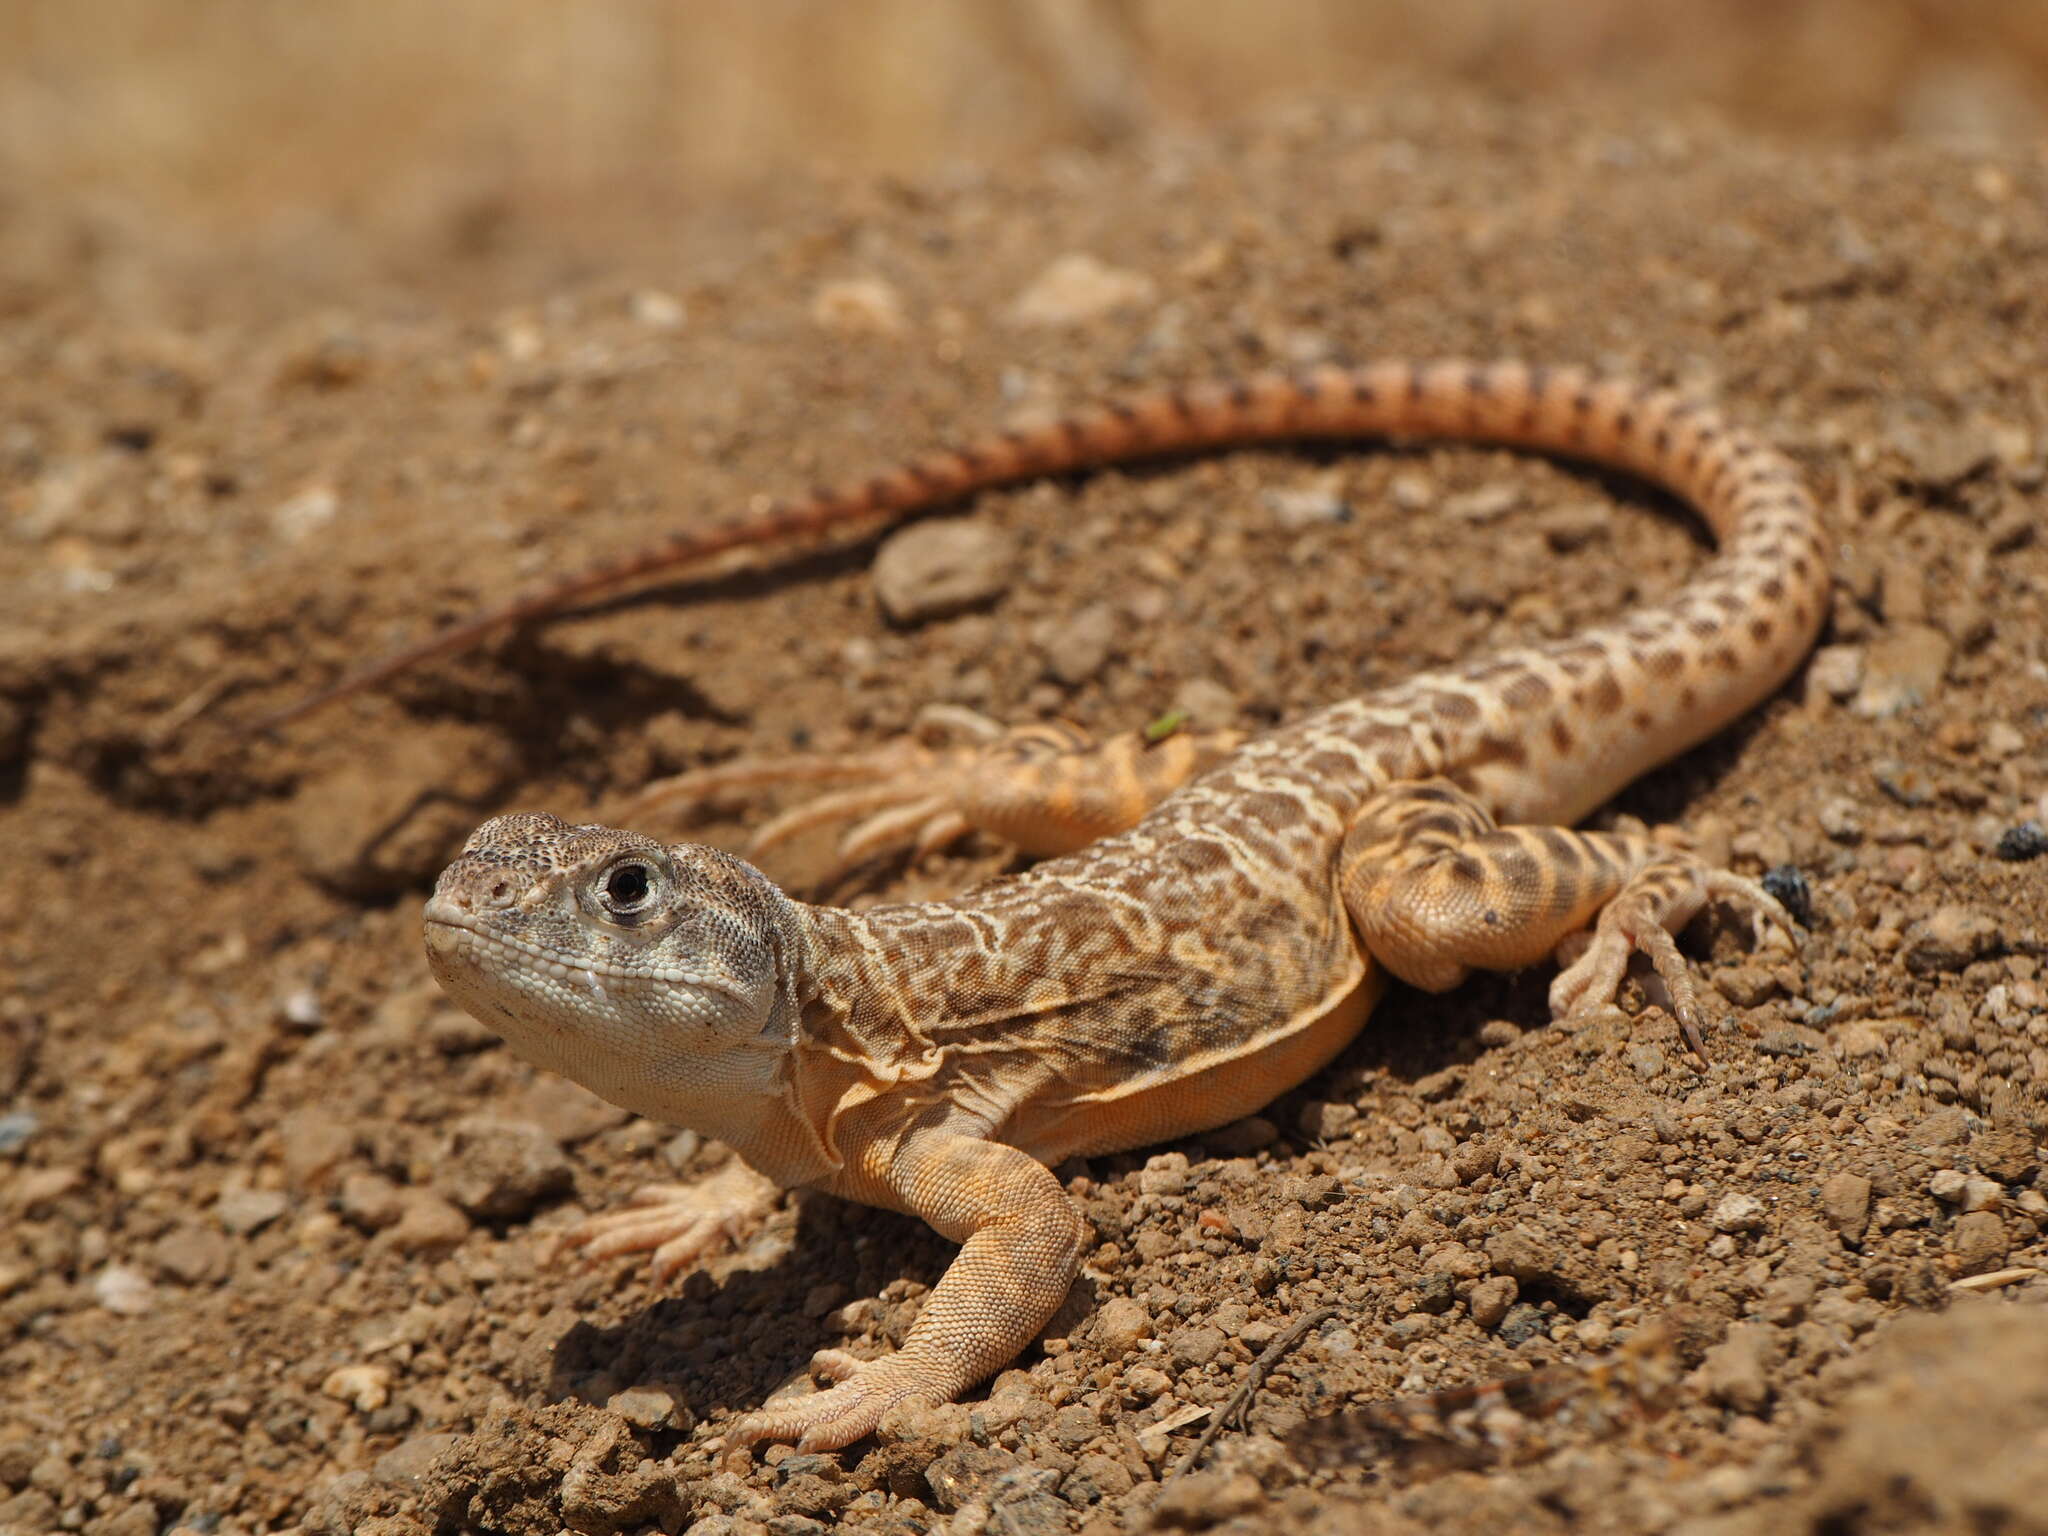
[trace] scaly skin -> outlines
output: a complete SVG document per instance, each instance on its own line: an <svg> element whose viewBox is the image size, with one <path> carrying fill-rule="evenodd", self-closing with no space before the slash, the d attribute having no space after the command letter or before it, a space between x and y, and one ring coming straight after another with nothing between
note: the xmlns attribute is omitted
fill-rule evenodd
<svg viewBox="0 0 2048 1536"><path fill-rule="evenodd" d="M900 470L810 505L900 511L981 484L1156 452L1279 439L1391 436L1501 442L1584 458L1659 482L1698 507L1723 549L1680 596L1574 639L1516 650L1335 705L1227 751L1184 745L1161 752L1019 733L964 756L937 813L1065 854L953 900L851 912L797 903L732 855L532 813L495 818L477 831L426 907L428 955L444 987L520 1052L632 1110L723 1139L767 1178L918 1215L962 1247L899 1352L859 1367L834 1356L837 1386L741 1421L733 1439L798 1438L808 1450L850 1444L897 1404L946 1402L1015 1356L1059 1306L1080 1263L1085 1229L1047 1164L1205 1130L1250 1113L1327 1062L1357 1030L1389 974L1437 991L1479 969L1524 967L1592 924L1592 942L1552 989L1559 1014L1609 1005L1632 952L1648 954L1697 1049L1699 1005L1670 935L1714 895L1785 922L1759 888L1639 837L1563 830L1630 780L1721 728L1777 688L1809 649L1827 606L1826 558L1814 505L1786 459L1676 396L1573 372L1456 363L1365 367L1158 395Z"/></svg>

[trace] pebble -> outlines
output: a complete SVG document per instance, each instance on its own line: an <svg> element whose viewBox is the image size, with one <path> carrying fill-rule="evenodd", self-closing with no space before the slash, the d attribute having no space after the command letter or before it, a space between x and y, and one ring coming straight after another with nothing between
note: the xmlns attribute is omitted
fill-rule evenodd
<svg viewBox="0 0 2048 1536"><path fill-rule="evenodd" d="M1187 1188L1189 1163L1185 1153L1163 1153L1150 1158L1138 1175L1138 1186L1142 1194L1156 1196L1179 1196Z"/></svg>
<svg viewBox="0 0 2048 1536"><path fill-rule="evenodd" d="M1739 1234L1757 1231L1765 1225L1768 1213L1767 1207L1756 1197L1740 1191L1725 1196L1715 1204L1708 1219L1716 1231L1726 1234Z"/></svg>
<svg viewBox="0 0 2048 1536"><path fill-rule="evenodd" d="M320 1388L322 1395L348 1403L360 1412L369 1413L384 1406L389 1401L392 1376L391 1367L378 1363L360 1363L337 1368L322 1381Z"/></svg>
<svg viewBox="0 0 2048 1536"><path fill-rule="evenodd" d="M1168 1353L1170 1361L1184 1369L1206 1365L1216 1358L1228 1342L1226 1335L1219 1329L1211 1327L1191 1327L1178 1330L1168 1343Z"/></svg>
<svg viewBox="0 0 2048 1536"><path fill-rule="evenodd" d="M333 521L340 509L339 495L331 485L315 484L303 488L273 509L270 520L274 531L285 540L297 541Z"/></svg>
<svg viewBox="0 0 2048 1536"><path fill-rule="evenodd" d="M1053 621L1041 626L1037 638L1051 676L1067 686L1080 686L1095 677L1109 661L1116 643L1118 623L1114 610L1105 602L1088 605L1062 621Z"/></svg>
<svg viewBox="0 0 2048 1536"><path fill-rule="evenodd" d="M1263 493L1262 501L1273 514L1275 523L1284 531L1297 532L1322 524L1342 524L1350 521L1354 515L1351 507L1337 491L1334 477L1326 477L1312 486L1289 489L1270 489Z"/></svg>
<svg viewBox="0 0 2048 1536"><path fill-rule="evenodd" d="M1817 821L1823 833L1833 841L1847 845L1859 843L1864 835L1864 827L1857 802L1847 796L1837 796L1823 802L1817 813Z"/></svg>
<svg viewBox="0 0 2048 1536"><path fill-rule="evenodd" d="M460 1209L430 1191L415 1189L402 1193L403 1212L392 1229L392 1243L400 1252L420 1255L445 1253L459 1246L469 1234L470 1222Z"/></svg>
<svg viewBox="0 0 2048 1536"><path fill-rule="evenodd" d="M1852 707L1855 713L1866 719L1887 718L1909 708L1932 701L1947 671L1953 645L1942 631L1924 623L1902 623L1886 631L1867 649L1864 679Z"/></svg>
<svg viewBox="0 0 2048 1536"><path fill-rule="evenodd" d="M0 1115L0 1156L10 1155L28 1144L40 1128L40 1120L34 1112L29 1110L19 1110Z"/></svg>
<svg viewBox="0 0 2048 1536"><path fill-rule="evenodd" d="M248 1236L274 1221L289 1209L290 1200L283 1192L236 1187L223 1190L216 1202L215 1213L223 1228L234 1236Z"/></svg>
<svg viewBox="0 0 2048 1536"><path fill-rule="evenodd" d="M870 277L835 280L822 284L813 296L810 312L813 322L823 329L843 335L898 335L907 327L902 298L895 287L882 279Z"/></svg>
<svg viewBox="0 0 2048 1536"><path fill-rule="evenodd" d="M1468 1311L1475 1325L1489 1331L1499 1328L1518 1296L1519 1288L1513 1277L1502 1275L1479 1281L1472 1288L1467 1298Z"/></svg>
<svg viewBox="0 0 2048 1536"><path fill-rule="evenodd" d="M155 1286L145 1273L133 1267L119 1264L110 1264L100 1271L91 1284L94 1298L105 1310L123 1316L142 1316L154 1308L156 1296Z"/></svg>
<svg viewBox="0 0 2048 1536"><path fill-rule="evenodd" d="M1868 1224L1873 1187L1870 1180L1858 1174L1846 1171L1830 1176L1820 1187L1820 1202L1824 1218L1846 1243L1859 1244Z"/></svg>
<svg viewBox="0 0 2048 1536"><path fill-rule="evenodd" d="M1156 291L1153 281L1142 273L1113 267L1086 253L1069 253L1053 260L1026 288L1010 307L1011 322L1024 326L1069 327L1084 324L1113 313L1150 304Z"/></svg>
<svg viewBox="0 0 2048 1536"><path fill-rule="evenodd" d="M2041 822L2029 819L2012 826L2001 833L1993 849L1995 856L2002 861L2013 862L2030 861L2048 852L2048 830Z"/></svg>
<svg viewBox="0 0 2048 1536"><path fill-rule="evenodd" d="M648 1431L669 1428L687 1428L688 1411L680 1407L672 1393L659 1387L640 1386L613 1393L605 1406L637 1428Z"/></svg>
<svg viewBox="0 0 2048 1536"><path fill-rule="evenodd" d="M658 289L644 288L631 293L628 303L628 312L634 322L651 330L671 331L681 328L687 319L687 312L684 303L672 295Z"/></svg>
<svg viewBox="0 0 2048 1536"><path fill-rule="evenodd" d="M150 1248L151 1257L160 1273L188 1285L220 1280L229 1272L233 1257L227 1237L221 1232L197 1225L179 1225L160 1237Z"/></svg>
<svg viewBox="0 0 2048 1536"><path fill-rule="evenodd" d="M1964 1274L1977 1274L1996 1269L2003 1265L2009 1250L2009 1242L2002 1219L1992 1211L1976 1211L1958 1217L1950 1234L1950 1246Z"/></svg>
<svg viewBox="0 0 2048 1536"><path fill-rule="evenodd" d="M1910 925L1904 935L1902 960L1911 973L1922 976L1960 969L1997 947L2003 939L1999 925L1990 917L1951 903L1938 908L1931 916Z"/></svg>
<svg viewBox="0 0 2048 1536"><path fill-rule="evenodd" d="M1811 685L1838 702L1847 700L1858 692L1864 679L1865 659L1863 647L1847 644L1824 646L1816 651L1808 667L1807 676Z"/></svg>
<svg viewBox="0 0 2048 1536"><path fill-rule="evenodd" d="M1095 1342L1105 1355L1114 1358L1128 1354L1153 1333L1151 1318L1145 1307L1131 1298L1119 1297L1107 1301L1096 1314L1092 1329Z"/></svg>
<svg viewBox="0 0 2048 1536"><path fill-rule="evenodd" d="M405 1213L405 1205L400 1188L381 1175L359 1171L344 1178L338 1201L342 1215L361 1230L375 1232L396 1225Z"/></svg>
<svg viewBox="0 0 2048 1536"><path fill-rule="evenodd" d="M451 1141L446 1166L436 1181L437 1190L473 1217L488 1220L516 1220L527 1216L542 1203L571 1189L571 1167L560 1146L534 1123L478 1116L458 1124Z"/></svg>
<svg viewBox="0 0 2048 1536"><path fill-rule="evenodd" d="M914 524L890 536L877 552L870 575L879 605L891 621L907 627L995 602L1007 591L1015 576L1015 554L1010 540L994 528L977 521L956 518Z"/></svg>

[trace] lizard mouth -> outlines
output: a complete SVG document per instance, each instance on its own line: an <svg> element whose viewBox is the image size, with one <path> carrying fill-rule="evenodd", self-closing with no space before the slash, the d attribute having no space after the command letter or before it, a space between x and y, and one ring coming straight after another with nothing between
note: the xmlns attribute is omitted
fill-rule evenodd
<svg viewBox="0 0 2048 1536"><path fill-rule="evenodd" d="M521 970L557 981L573 977L595 982L637 982L688 986L718 992L730 991L716 977L683 967L622 964L571 955L488 929L464 908L438 895L428 900L423 911L426 947L432 960L444 963L466 961L477 969L498 975Z"/></svg>

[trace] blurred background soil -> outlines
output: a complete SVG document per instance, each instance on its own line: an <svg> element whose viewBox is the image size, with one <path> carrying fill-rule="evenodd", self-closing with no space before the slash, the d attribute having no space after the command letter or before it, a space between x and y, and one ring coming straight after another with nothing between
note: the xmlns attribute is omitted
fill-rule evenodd
<svg viewBox="0 0 2048 1536"><path fill-rule="evenodd" d="M2048 982L2048 537L2048 10L2034 0L861 3L17 3L0 13L0 1533L628 1531L1614 1530L1707 1533L2048 1530ZM248 723L441 620L738 505L1114 389L1335 358L1510 354L1623 368L1700 391L1795 453L1840 540L1834 617L1808 672L1741 726L1627 792L1619 807L1749 874L1794 864L1812 892L1798 956L1760 956L1710 923L1688 938L1726 1021L1700 1071L1659 1009L1571 1031L1549 1025L1541 973L1389 998L1341 1061L1257 1118L1203 1139L1062 1168L1099 1238L1069 1311L991 1387L875 1446L721 1469L704 1445L830 1345L873 1354L903 1335L949 1249L915 1223L810 1199L671 1287L629 1263L550 1263L547 1235L654 1178L697 1177L724 1155L530 1070L437 996L418 951L418 898L476 820L515 805L597 815L655 776L738 754L878 744L935 701L1116 731L1173 710L1253 728L1429 665L1595 622L1681 583L1704 556L1689 524L1639 487L1487 449L1261 451L1082 477L977 498L975 601L906 623L882 612L869 538L676 581L506 638L266 738ZM1457 1446L1351 1425L1304 1449L1300 1426L1344 1407L1589 1360L1659 1336L1548 1423L1495 1418ZM1331 1307L1191 1478L1172 1469L1285 1327ZM924 870L870 869L847 899L953 891L1004 866L973 846ZM739 846L762 808L722 804L660 830ZM770 873L812 890L824 846L787 849Z"/></svg>

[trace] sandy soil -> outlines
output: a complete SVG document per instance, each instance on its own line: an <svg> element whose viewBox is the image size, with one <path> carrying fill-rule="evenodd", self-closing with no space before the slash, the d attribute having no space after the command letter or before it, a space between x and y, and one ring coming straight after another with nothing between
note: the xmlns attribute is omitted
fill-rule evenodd
<svg viewBox="0 0 2048 1536"><path fill-rule="evenodd" d="M595 271L466 224L434 250L306 254L309 277L177 251L116 218L12 209L0 302L0 1530L502 1532L1127 1529L2048 1531L2048 992L2039 822L2047 818L2048 167L2018 153L1775 149L1711 126L1403 100L1268 114L1229 130L936 183L784 191ZM1256 726L1440 660L1574 628L1680 584L1704 557L1693 528L1639 488L1490 450L1249 453L988 494L963 512L1013 552L981 608L905 629L880 616L865 543L690 581L531 630L264 740L244 724L438 620L740 503L1106 389L1288 361L1443 353L1600 362L1687 384L1790 447L1827 500L1842 550L1833 625L1810 671L1738 729L1630 790L1618 812L1682 827L1739 871L1797 866L1811 891L1810 930L1790 960L1710 928L1693 944L1724 1011L1711 1070L1690 1065L1661 1011L1574 1032L1548 1025L1540 973L1390 999L1336 1066L1227 1134L1064 1169L1100 1240L1069 1313L988 1390L882 1444L720 1470L702 1444L833 1345L872 1353L903 1333L949 1250L916 1223L812 1199L668 1288L629 1262L546 1264L546 1235L653 1178L708 1171L722 1154L533 1072L438 998L419 953L419 894L474 821L515 805L585 816L658 774L737 753L881 742L933 700L1120 729L1176 707ZM1670 1337L1653 1406L1618 1369L1514 1445L1500 1418L1461 1456L1417 1437L1294 1433L1332 1409L1606 1355L1660 1317ZM1289 1322L1330 1307L1189 1480L1161 1481ZM1074 253L1110 268L1116 304L1024 319L1018 300ZM865 897L955 889L1001 866L986 848L864 883ZM676 830L737 847L755 807ZM826 854L812 846L773 868L801 887Z"/></svg>

